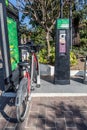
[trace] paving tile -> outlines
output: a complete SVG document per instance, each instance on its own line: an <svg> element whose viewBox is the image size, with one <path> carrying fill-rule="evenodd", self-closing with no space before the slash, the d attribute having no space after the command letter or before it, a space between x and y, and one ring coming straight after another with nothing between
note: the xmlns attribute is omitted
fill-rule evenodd
<svg viewBox="0 0 87 130"><path fill-rule="evenodd" d="M73 118L73 112L71 111L64 111L64 114L65 118Z"/></svg>
<svg viewBox="0 0 87 130"><path fill-rule="evenodd" d="M66 104L65 103L67 102L63 103L65 102L61 102L59 105L59 108L63 111L70 111L70 107Z"/></svg>
<svg viewBox="0 0 87 130"><path fill-rule="evenodd" d="M0 119L4 119L3 114L4 113L2 109L0 112Z"/></svg>
<svg viewBox="0 0 87 130"><path fill-rule="evenodd" d="M75 123L73 117L73 112L71 111L67 111L65 112L64 112L66 124L67 127L75 127Z"/></svg>
<svg viewBox="0 0 87 130"><path fill-rule="evenodd" d="M86 121L87 119L87 111L82 111L80 112L81 114L81 118L85 119Z"/></svg>
<svg viewBox="0 0 87 130"><path fill-rule="evenodd" d="M4 129L6 124L7 124L7 120L3 119L0 119L0 130L3 130Z"/></svg>
<svg viewBox="0 0 87 130"><path fill-rule="evenodd" d="M44 106L40 106L39 109L39 114L41 114L45 119L46 115L46 108Z"/></svg>
<svg viewBox="0 0 87 130"><path fill-rule="evenodd" d="M36 101L40 102L40 97L34 97L36 98L32 97L31 101L33 102Z"/></svg>
<svg viewBox="0 0 87 130"><path fill-rule="evenodd" d="M39 111L39 107L38 103L39 105L38 101L33 101L35 102L32 102L30 107L30 111Z"/></svg>
<svg viewBox="0 0 87 130"><path fill-rule="evenodd" d="M73 106L71 110L72 110L73 114L73 117L77 118L81 118L82 117L81 113L79 109L79 107L75 106Z"/></svg>
<svg viewBox="0 0 87 130"><path fill-rule="evenodd" d="M56 128L50 127L45 127L45 130L58 130Z"/></svg>
<svg viewBox="0 0 87 130"><path fill-rule="evenodd" d="M5 124L5 128L15 128L17 124L16 112L13 110L13 113L12 113L8 122L6 126Z"/></svg>
<svg viewBox="0 0 87 130"><path fill-rule="evenodd" d="M36 127L27 127L29 128L24 128L24 130L36 130Z"/></svg>
<svg viewBox="0 0 87 130"><path fill-rule="evenodd" d="M86 104L82 104L84 105L79 106L79 110L82 111L87 111L87 105Z"/></svg>
<svg viewBox="0 0 87 130"><path fill-rule="evenodd" d="M41 130L45 129L45 119L39 118L38 117L36 124L36 129L38 130L43 129Z"/></svg>
<svg viewBox="0 0 87 130"><path fill-rule="evenodd" d="M6 128L3 130L15 130L15 128Z"/></svg>
<svg viewBox="0 0 87 130"><path fill-rule="evenodd" d="M45 106L46 105L50 105L51 98L45 97L46 98L42 97L40 99L40 104L43 104Z"/></svg>
<svg viewBox="0 0 87 130"><path fill-rule="evenodd" d="M15 107L13 106L6 105L5 109L4 109L2 114L4 118L9 119L7 118L11 118L10 117L15 110Z"/></svg>
<svg viewBox="0 0 87 130"><path fill-rule="evenodd" d="M38 118L43 118L41 119L46 118L46 116L45 112L41 112L38 114Z"/></svg>
<svg viewBox="0 0 87 130"><path fill-rule="evenodd" d="M82 118L76 118L75 121L76 125L78 129L79 130L87 130L87 121L86 124Z"/></svg>
<svg viewBox="0 0 87 130"><path fill-rule="evenodd" d="M29 117L27 121L26 127L32 127L30 126L36 127L36 125L38 117L38 112L30 112L29 115Z"/></svg>
<svg viewBox="0 0 87 130"><path fill-rule="evenodd" d="M56 116L56 115L55 111L47 111L46 114L46 119L51 120L55 120Z"/></svg>
<svg viewBox="0 0 87 130"><path fill-rule="evenodd" d="M75 127L69 127L71 128L66 128L66 130L79 130Z"/></svg>
<svg viewBox="0 0 87 130"><path fill-rule="evenodd" d="M56 118L64 118L64 110L63 112L60 108L55 111Z"/></svg>
<svg viewBox="0 0 87 130"><path fill-rule="evenodd" d="M41 127L36 127L36 130L47 130L45 128Z"/></svg>
<svg viewBox="0 0 87 130"><path fill-rule="evenodd" d="M52 111L56 110L56 107L52 105L46 105L45 108L46 106L46 111Z"/></svg>
<svg viewBox="0 0 87 130"><path fill-rule="evenodd" d="M27 126L27 122L28 118L25 118L25 120L23 122L19 123L18 122L15 128L15 130L25 130L25 128L29 128Z"/></svg>
<svg viewBox="0 0 87 130"><path fill-rule="evenodd" d="M84 121L83 120L82 118L74 118L74 122L76 123L80 123Z"/></svg>
<svg viewBox="0 0 87 130"><path fill-rule="evenodd" d="M66 126L69 127L75 127L76 126L74 120L71 118L67 118L66 121Z"/></svg>
<svg viewBox="0 0 87 130"><path fill-rule="evenodd" d="M54 117L52 121L52 119L46 119L45 122L46 124L45 125L46 127L50 127L55 128L56 127L56 123L54 119Z"/></svg>
<svg viewBox="0 0 87 130"><path fill-rule="evenodd" d="M39 106L39 110L46 110L46 105L42 104L39 103L38 106Z"/></svg>
<svg viewBox="0 0 87 130"><path fill-rule="evenodd" d="M59 130L66 130L65 119L63 118L57 118L56 121L56 128Z"/></svg>
<svg viewBox="0 0 87 130"><path fill-rule="evenodd" d="M9 121L10 122L6 124L8 125L5 126L5 129L15 129L17 124Z"/></svg>
<svg viewBox="0 0 87 130"><path fill-rule="evenodd" d="M50 100L52 98L46 97L40 97L40 102L43 102L44 103Z"/></svg>

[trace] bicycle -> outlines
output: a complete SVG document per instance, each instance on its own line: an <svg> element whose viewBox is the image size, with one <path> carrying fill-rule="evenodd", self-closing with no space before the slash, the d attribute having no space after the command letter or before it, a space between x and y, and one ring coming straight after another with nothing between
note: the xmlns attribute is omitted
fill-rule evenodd
<svg viewBox="0 0 87 130"><path fill-rule="evenodd" d="M25 57L25 60L20 62L19 61L19 66L20 70L24 71L23 74L22 78L20 78L21 80L20 79L20 84L18 86L16 98L15 104L16 106L16 111L18 123L19 122L25 121L24 120L27 114L27 110L28 111L31 99L31 91L34 86L35 83L37 87L40 87L40 76L39 65L38 58L36 54L39 51L40 47L41 46L29 45L31 46L24 45L20 45L19 48L23 49L28 51L30 55L29 56L27 60L27 55L23 57Z"/></svg>

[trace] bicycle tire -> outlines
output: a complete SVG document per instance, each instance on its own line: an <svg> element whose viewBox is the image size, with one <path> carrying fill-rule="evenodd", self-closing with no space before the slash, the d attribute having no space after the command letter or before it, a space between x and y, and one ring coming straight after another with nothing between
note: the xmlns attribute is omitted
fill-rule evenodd
<svg viewBox="0 0 87 130"><path fill-rule="evenodd" d="M19 88L17 92L17 98L19 98L15 100L20 100L20 102L17 106L16 104L16 113L18 122L23 122L25 120L27 113L27 112L29 108L29 104L30 102L28 100L28 90L27 92L28 79L27 78L23 78L20 83Z"/></svg>

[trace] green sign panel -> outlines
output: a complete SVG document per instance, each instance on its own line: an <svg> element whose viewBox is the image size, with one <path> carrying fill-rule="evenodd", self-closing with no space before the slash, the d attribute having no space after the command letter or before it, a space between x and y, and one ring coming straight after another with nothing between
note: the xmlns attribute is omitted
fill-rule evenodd
<svg viewBox="0 0 87 130"><path fill-rule="evenodd" d="M57 19L57 29L69 29L69 19Z"/></svg>
<svg viewBox="0 0 87 130"><path fill-rule="evenodd" d="M5 0L6 5L7 7L9 3L8 0Z"/></svg>
<svg viewBox="0 0 87 130"><path fill-rule="evenodd" d="M19 56L18 43L17 29L17 25L16 21L11 18L7 17L8 33L9 43L10 47L10 51L11 63L12 71L16 69L17 67L18 62L19 64Z"/></svg>

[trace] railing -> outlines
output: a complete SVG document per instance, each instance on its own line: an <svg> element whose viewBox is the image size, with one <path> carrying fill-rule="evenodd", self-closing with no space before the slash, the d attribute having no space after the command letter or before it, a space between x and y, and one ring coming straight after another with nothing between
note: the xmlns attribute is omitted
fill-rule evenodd
<svg viewBox="0 0 87 130"><path fill-rule="evenodd" d="M83 79L84 84L87 84L87 55L85 59L84 70L84 81Z"/></svg>

